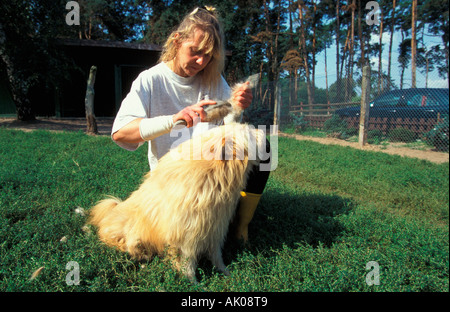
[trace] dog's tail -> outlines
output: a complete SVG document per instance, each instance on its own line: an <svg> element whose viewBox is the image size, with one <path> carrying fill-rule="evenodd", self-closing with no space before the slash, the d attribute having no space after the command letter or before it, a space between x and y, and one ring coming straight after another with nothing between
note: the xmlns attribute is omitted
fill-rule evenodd
<svg viewBox="0 0 450 312"><path fill-rule="evenodd" d="M126 220L123 219L117 211L114 211L117 205L121 204L121 200L117 198L112 197L101 201L95 206L90 210L89 215L88 223L98 227L98 234L101 240L110 245L116 246L122 249L124 248L125 238L123 231L123 227Z"/></svg>
<svg viewBox="0 0 450 312"><path fill-rule="evenodd" d="M97 205L92 208L89 213L89 223L99 227L108 215L110 215L112 211L121 201L120 199L113 197L108 198L97 203Z"/></svg>

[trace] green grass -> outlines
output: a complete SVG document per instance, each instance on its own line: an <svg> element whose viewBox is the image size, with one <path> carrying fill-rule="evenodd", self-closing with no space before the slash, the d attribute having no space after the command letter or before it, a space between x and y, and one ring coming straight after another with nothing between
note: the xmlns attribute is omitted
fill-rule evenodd
<svg viewBox="0 0 450 312"><path fill-rule="evenodd" d="M224 260L231 272L231 277L225 277L216 271L205 258L200 261L198 271L199 285L193 285L176 274L168 263L157 257L150 261L138 262L126 255L99 242L94 231L89 234L82 229L87 219L73 211L79 206L87 210L107 194L125 198L136 189L148 169L146 148L131 152L120 149L107 137L93 137L78 133L25 132L0 129L0 291L311 291L439 291L449 291L449 247L448 240L449 166L384 154L279 137L279 166L272 174L250 227L251 246L245 248L231 239L227 240L224 250ZM379 262L380 285L366 285L366 264L370 261ZM75 260L80 266L80 285L67 285L66 278L70 271L65 264ZM44 266L40 275L30 281L31 273Z"/></svg>

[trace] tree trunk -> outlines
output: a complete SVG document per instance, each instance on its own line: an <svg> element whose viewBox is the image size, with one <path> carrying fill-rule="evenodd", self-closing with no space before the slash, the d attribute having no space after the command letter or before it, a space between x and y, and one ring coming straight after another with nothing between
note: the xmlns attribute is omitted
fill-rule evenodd
<svg viewBox="0 0 450 312"><path fill-rule="evenodd" d="M297 104L295 99L296 97L295 96L296 88L294 87L296 84L295 78L295 74L296 70L290 70L289 73L289 106ZM294 44L293 37L294 39L293 29L292 14L293 12L291 10L292 0L289 0L289 45L290 49L294 49Z"/></svg>
<svg viewBox="0 0 450 312"><path fill-rule="evenodd" d="M395 18L396 0L393 0L393 5L391 17L390 34L389 54L388 59L388 74L389 84L391 80L391 64L392 52L393 40L394 32Z"/></svg>
<svg viewBox="0 0 450 312"><path fill-rule="evenodd" d="M447 76L448 88L450 87L450 83L449 70L449 50L448 41L445 41L444 36L442 37L443 41L445 56L447 71Z"/></svg>
<svg viewBox="0 0 450 312"><path fill-rule="evenodd" d="M383 46L382 42L383 32L383 14L381 10L380 19L380 25L379 44L379 55L378 74L378 87L377 94L381 94L383 91L383 82L382 63L382 54Z"/></svg>
<svg viewBox="0 0 450 312"><path fill-rule="evenodd" d="M16 108L17 115L17 119L21 121L28 121L35 120L35 116L32 110L30 100L29 102L28 96L29 88L32 82L29 77L25 77L21 72L20 68L16 67L12 58L14 58L14 55L10 55L6 49L6 35L1 24L0 25L0 58L5 65L10 87L10 89Z"/></svg>
<svg viewBox="0 0 450 312"><path fill-rule="evenodd" d="M86 115L87 125L86 134L98 134L97 126L94 111L94 94L95 96L94 87L95 82L97 67L93 65L90 70L89 77L87 83L87 87L85 99L85 109Z"/></svg>
<svg viewBox="0 0 450 312"><path fill-rule="evenodd" d="M331 102L330 101L329 94L328 82L327 65L327 48L325 44L325 50L324 48L325 53L325 57L324 61L325 65L325 77L326 89L326 93L327 103Z"/></svg>
<svg viewBox="0 0 450 312"><path fill-rule="evenodd" d="M361 58L360 67L363 68L367 63L365 56L365 38L362 32L361 17L362 13L361 12L361 1L359 0L358 3L358 34L360 41Z"/></svg>
<svg viewBox="0 0 450 312"><path fill-rule="evenodd" d="M416 30L417 10L417 0L413 0L412 3L412 21L411 26L412 24L411 32L412 36L411 43L411 59L412 79L411 86L412 88L416 88L416 49L417 45L416 40Z"/></svg>
<svg viewBox="0 0 450 312"><path fill-rule="evenodd" d="M340 59L339 43L340 37L340 30L339 11L339 0L337 0L336 3L336 28L335 26L336 34L336 74L337 80L339 83L340 75L339 67Z"/></svg>
<svg viewBox="0 0 450 312"><path fill-rule="evenodd" d="M304 67L305 68L305 72L307 87L308 105L312 105L314 101L312 93L312 88L310 78L310 74L308 62L308 55L306 47L305 21L303 13L303 9L304 3L303 6L299 0L298 4L300 24L300 42L299 44L300 54L302 58Z"/></svg>
<svg viewBox="0 0 450 312"><path fill-rule="evenodd" d="M300 70L296 69L294 75L294 102L296 106L298 103L298 97L299 79L299 71Z"/></svg>
<svg viewBox="0 0 450 312"><path fill-rule="evenodd" d="M401 62L401 66L400 83L400 90L404 89L403 88L404 75L405 69L406 66L403 63L405 62ZM405 31L401 30L401 42L405 41L404 40L404 32Z"/></svg>
<svg viewBox="0 0 450 312"><path fill-rule="evenodd" d="M313 35L312 54L312 91L312 96L311 96L314 102L315 96L315 78L316 50L316 23L314 22L316 18L317 10L317 5L315 1L313 1Z"/></svg>
<svg viewBox="0 0 450 312"><path fill-rule="evenodd" d="M349 70L349 76L348 74L346 93L347 91L347 101L351 101L351 99L353 88L353 74L354 52L354 39L355 27L354 23L355 15L356 4L356 0L353 0L352 4L351 13L351 38L349 52L349 62L348 66Z"/></svg>
<svg viewBox="0 0 450 312"><path fill-rule="evenodd" d="M345 62L347 62L345 68L346 72L345 79L343 82L343 85L341 85L344 91L343 92L344 96L343 98L345 102L350 101L348 100L349 96L348 92L349 72L349 59L350 57L347 58L347 51L349 51L350 43L351 27L349 27L347 31L346 41L345 41L342 60L341 65L341 77L344 72L344 66Z"/></svg>
<svg viewBox="0 0 450 312"><path fill-rule="evenodd" d="M279 86L278 85L279 72L278 57L278 45L280 29L281 4L278 4L277 13L277 27L273 45L274 49L273 53L272 66L272 70L274 85L274 110L276 113L276 109L280 104L278 100L282 98L278 96L277 91Z"/></svg>
<svg viewBox="0 0 450 312"><path fill-rule="evenodd" d="M362 85L361 104L360 124L359 131L359 137L358 141L361 148L366 144L367 140L367 133L369 125L369 110L370 88L370 73L371 71L370 66L364 66L363 69Z"/></svg>
<svg viewBox="0 0 450 312"><path fill-rule="evenodd" d="M259 73L259 90L258 90L256 98L260 100L261 105L264 105L263 100L262 102L263 94L263 83L262 85L263 77L263 67L264 63L263 60L260 64Z"/></svg>
<svg viewBox="0 0 450 312"><path fill-rule="evenodd" d="M267 41L266 56L268 61L267 64L267 74L269 83L274 82L275 79L273 73L272 69L272 65L274 61L275 56L274 55L274 45L272 39L272 35L273 35L269 26L271 26L269 11L269 7L266 0L263 2L264 6L264 14L266 23L265 28L266 35L268 36ZM274 102L274 91L269 86L268 91L268 109L271 110Z"/></svg>
<svg viewBox="0 0 450 312"><path fill-rule="evenodd" d="M341 61L340 75L340 79L342 79L342 76L344 72L344 68L345 62L347 58L347 53L349 45L349 39L351 30L350 26L347 30L347 32L346 39L344 44L342 56ZM347 62L348 64L348 59ZM346 68L348 68L347 66Z"/></svg>

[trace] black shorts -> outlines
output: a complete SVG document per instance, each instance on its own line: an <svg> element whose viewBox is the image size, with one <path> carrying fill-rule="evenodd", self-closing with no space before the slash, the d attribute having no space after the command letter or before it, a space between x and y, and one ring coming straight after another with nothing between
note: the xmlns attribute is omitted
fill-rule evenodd
<svg viewBox="0 0 450 312"><path fill-rule="evenodd" d="M245 190L244 191L249 193L258 194L262 194L266 185L270 172L269 170L265 171L261 171L259 164L252 169L250 173ZM270 143L266 138L266 151L271 155ZM262 160L261 163L265 164L269 164L271 161L271 156L266 160Z"/></svg>

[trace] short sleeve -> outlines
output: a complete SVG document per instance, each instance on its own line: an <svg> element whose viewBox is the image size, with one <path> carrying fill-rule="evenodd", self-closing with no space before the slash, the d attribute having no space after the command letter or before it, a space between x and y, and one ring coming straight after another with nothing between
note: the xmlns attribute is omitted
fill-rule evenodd
<svg viewBox="0 0 450 312"><path fill-rule="evenodd" d="M134 120L138 118L145 118L149 117L150 97L151 96L150 91L150 80L144 76L146 72L142 72L133 83L129 93L127 95L123 101L114 121L112 129L111 136L120 129ZM142 143L131 143L115 142L122 148L132 151L136 150Z"/></svg>

